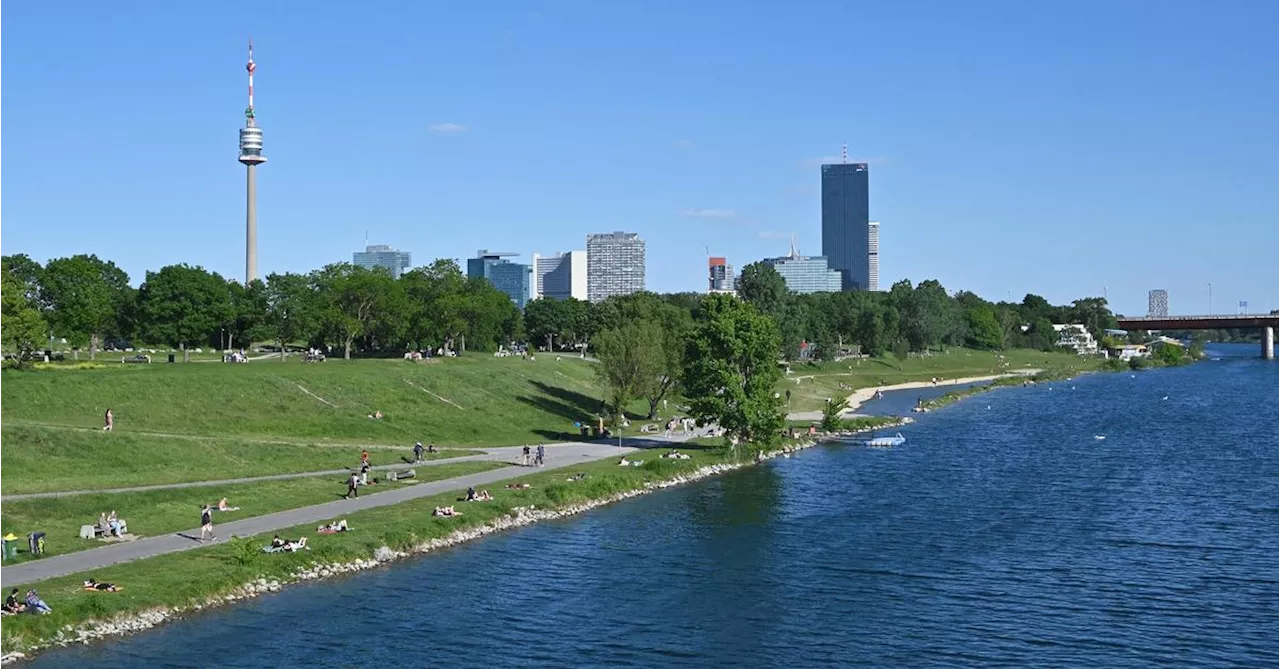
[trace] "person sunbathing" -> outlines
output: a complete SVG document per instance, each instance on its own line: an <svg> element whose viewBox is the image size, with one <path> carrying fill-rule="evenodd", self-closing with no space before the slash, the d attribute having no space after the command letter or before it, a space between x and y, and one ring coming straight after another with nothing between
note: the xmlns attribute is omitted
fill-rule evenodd
<svg viewBox="0 0 1280 669"><path fill-rule="evenodd" d="M628 461L625 456L624 456L619 459L618 466L629 466L632 464L631 461Z"/></svg>
<svg viewBox="0 0 1280 669"><path fill-rule="evenodd" d="M436 507L433 512L433 516L445 517L449 517L461 515L461 513L456 511L451 505L446 507Z"/></svg>
<svg viewBox="0 0 1280 669"><path fill-rule="evenodd" d="M281 539L279 535L275 535L271 541L270 548L274 550L279 550L284 548L287 542L285 540Z"/></svg>
<svg viewBox="0 0 1280 669"><path fill-rule="evenodd" d="M115 592L120 589L115 584L103 582L97 582L95 579L91 578L83 582L83 589L90 591L96 591Z"/></svg>
<svg viewBox="0 0 1280 669"><path fill-rule="evenodd" d="M321 525L317 527L317 532L326 534L333 533L344 532L350 530L345 519L339 521L332 523Z"/></svg>
<svg viewBox="0 0 1280 669"><path fill-rule="evenodd" d="M492 501L493 499L492 495L486 490L482 490L478 492L474 501Z"/></svg>
<svg viewBox="0 0 1280 669"><path fill-rule="evenodd" d="M524 483L512 483L505 486L508 489L516 490L523 489L528 489L531 487L530 484Z"/></svg>
<svg viewBox="0 0 1280 669"><path fill-rule="evenodd" d="M34 589L30 589L26 595L26 609L39 614L52 614L51 608L39 597L38 592Z"/></svg>
<svg viewBox="0 0 1280 669"><path fill-rule="evenodd" d="M226 497L220 499L217 506L217 510L224 512L235 511L239 510L239 507L232 507L228 505L228 502Z"/></svg>

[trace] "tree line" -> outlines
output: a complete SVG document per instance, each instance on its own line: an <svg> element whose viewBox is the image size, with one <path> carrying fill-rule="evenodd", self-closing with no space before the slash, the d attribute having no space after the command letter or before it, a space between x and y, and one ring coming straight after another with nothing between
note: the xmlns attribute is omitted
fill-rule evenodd
<svg viewBox="0 0 1280 669"><path fill-rule="evenodd" d="M912 351L961 345L990 350L1020 347L1051 349L1058 341L1054 323L1081 323L1098 337L1116 323L1103 298L1085 298L1060 307L1030 293L1020 302L990 302L964 290L951 295L938 281L898 282L888 291L792 294L774 268L759 262L745 267L739 280L739 296L637 293L593 303L576 300L533 300L521 314L509 298L483 279L465 277L456 261L443 259L393 278L389 273L338 262L306 274L276 273L246 286L199 267L172 265L148 273L135 290L122 269L91 254L55 259L42 266L24 255L0 257L3 277L0 332L6 348L28 358L56 337L94 357L104 343L135 339L185 350L197 346L244 348L255 342L272 342L281 349L300 344L350 356L398 356L410 349L485 350L522 342L549 351L574 351L594 355L614 421L625 421L624 408L643 400L652 419L666 400L682 396L693 416L720 425L732 441L771 442L785 420L775 389L786 361L831 359L844 354L905 357Z"/></svg>

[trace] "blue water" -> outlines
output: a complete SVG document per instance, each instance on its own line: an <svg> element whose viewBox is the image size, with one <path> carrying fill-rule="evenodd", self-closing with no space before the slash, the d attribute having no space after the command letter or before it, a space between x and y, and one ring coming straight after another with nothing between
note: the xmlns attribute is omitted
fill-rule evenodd
<svg viewBox="0 0 1280 669"><path fill-rule="evenodd" d="M229 609L205 613L136 637L43 654L30 667L531 666L1050 666L1095 667L1275 666L1277 662L1277 415L1277 365L1259 360L1227 357L1218 362L1134 374L1095 374L1068 382L997 390L929 414L902 430L910 441L892 450L833 444L704 482L606 507L568 520L542 524L349 578L304 586Z"/></svg>

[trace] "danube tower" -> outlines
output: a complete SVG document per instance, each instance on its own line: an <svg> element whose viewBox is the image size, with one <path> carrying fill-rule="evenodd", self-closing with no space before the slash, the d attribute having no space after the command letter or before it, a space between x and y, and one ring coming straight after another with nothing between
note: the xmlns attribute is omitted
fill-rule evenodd
<svg viewBox="0 0 1280 669"><path fill-rule="evenodd" d="M257 266L256 179L256 166L268 160L263 154L263 139L262 130L256 126L253 99L253 76L256 67L252 55L252 41L250 41L246 69L248 73L248 106L245 111L246 121L245 127L239 131L239 161L247 167L246 198L246 252L245 287L257 277Z"/></svg>

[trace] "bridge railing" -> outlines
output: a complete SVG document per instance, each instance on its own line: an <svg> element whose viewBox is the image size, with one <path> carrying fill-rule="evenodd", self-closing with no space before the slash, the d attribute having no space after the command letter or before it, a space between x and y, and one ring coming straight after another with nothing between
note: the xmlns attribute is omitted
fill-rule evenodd
<svg viewBox="0 0 1280 669"><path fill-rule="evenodd" d="M1280 317L1275 314L1221 314L1217 315L1180 315L1158 316L1141 316L1133 317L1123 316L1117 317L1117 320L1134 322L1153 321L1190 320L1232 320L1255 319L1276 319Z"/></svg>

